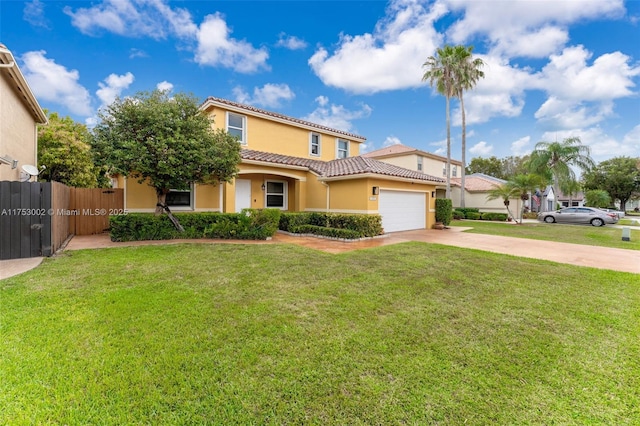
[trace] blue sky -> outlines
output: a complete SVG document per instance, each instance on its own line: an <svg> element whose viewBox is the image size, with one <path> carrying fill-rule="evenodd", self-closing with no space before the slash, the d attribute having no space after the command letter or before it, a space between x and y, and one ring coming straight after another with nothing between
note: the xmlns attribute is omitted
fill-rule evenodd
<svg viewBox="0 0 640 426"><path fill-rule="evenodd" d="M42 107L90 125L96 121L96 111L116 98L159 87L196 94L201 101L210 96L225 98L366 136L365 152L398 142L440 155L446 152L445 100L421 80L424 61L445 43L474 45L474 54L485 61L485 79L464 96L467 113L467 161L474 157L522 155L531 151L537 142L576 136L591 147L596 162L620 155L640 156L640 1L604 0L589 1L569 0L487 1L483 0L301 1L190 1L170 2L161 0L49 1L0 1L0 41L12 51ZM459 105L452 101L452 157L459 159L461 134Z"/></svg>

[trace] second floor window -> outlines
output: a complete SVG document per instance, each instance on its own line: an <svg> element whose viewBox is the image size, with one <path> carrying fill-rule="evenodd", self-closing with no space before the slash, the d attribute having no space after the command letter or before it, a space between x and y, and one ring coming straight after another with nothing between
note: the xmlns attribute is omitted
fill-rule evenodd
<svg viewBox="0 0 640 426"><path fill-rule="evenodd" d="M337 158L347 158L349 155L349 143L347 140L339 139L337 141Z"/></svg>
<svg viewBox="0 0 640 426"><path fill-rule="evenodd" d="M445 177L447 176L447 172L446 163L443 163L442 176Z"/></svg>
<svg viewBox="0 0 640 426"><path fill-rule="evenodd" d="M316 156L320 156L321 155L320 146L320 142L321 138L319 134L315 133L311 133L310 136L310 155Z"/></svg>
<svg viewBox="0 0 640 426"><path fill-rule="evenodd" d="M419 156L417 158L417 170L419 171L423 171L423 157Z"/></svg>
<svg viewBox="0 0 640 426"><path fill-rule="evenodd" d="M247 144L246 135L246 117L244 116L232 113L227 113L227 132L232 136L237 137L241 144Z"/></svg>
<svg viewBox="0 0 640 426"><path fill-rule="evenodd" d="M452 177L456 177L457 175L457 166L454 165L452 168Z"/></svg>

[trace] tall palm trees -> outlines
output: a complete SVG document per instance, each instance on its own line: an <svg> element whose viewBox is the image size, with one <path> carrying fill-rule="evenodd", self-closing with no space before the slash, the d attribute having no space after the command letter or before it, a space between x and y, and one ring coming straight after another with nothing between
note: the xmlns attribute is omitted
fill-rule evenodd
<svg viewBox="0 0 640 426"><path fill-rule="evenodd" d="M450 98L456 95L457 91L455 87L455 76L454 72L455 66L455 49L451 46L445 44L444 48L438 48L435 56L430 56L422 66L427 68L422 78L423 81L429 81L431 87L436 86L436 90L446 98L446 113L447 151L446 174L446 198L451 198L450 174L451 162L450 120Z"/></svg>
<svg viewBox="0 0 640 426"><path fill-rule="evenodd" d="M535 148L530 157L530 168L532 172L540 174L551 173L553 177L553 187L556 198L559 193L560 186L564 186L569 182L577 180L574 172L572 166L587 170L593 167L594 163L590 156L590 148L582 144L579 137L565 138L562 142L540 142L536 144Z"/></svg>
<svg viewBox="0 0 640 426"><path fill-rule="evenodd" d="M450 181L451 155L450 120L450 97L456 97L460 100L462 115L462 175L461 206L465 208L464 195L466 156L466 118L463 95L464 91L472 89L484 74L480 69L485 63L479 58L473 58L472 53L473 47L455 46L446 45L442 48L438 48L435 56L430 56L422 66L427 68L421 80L428 81L432 87L436 85L436 90L446 98L447 159L446 168L446 199L451 197Z"/></svg>

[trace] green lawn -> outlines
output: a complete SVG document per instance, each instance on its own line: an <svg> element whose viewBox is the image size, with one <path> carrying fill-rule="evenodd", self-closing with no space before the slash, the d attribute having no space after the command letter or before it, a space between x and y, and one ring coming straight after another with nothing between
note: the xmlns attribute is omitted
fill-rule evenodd
<svg viewBox="0 0 640 426"><path fill-rule="evenodd" d="M586 268L437 245L408 243L334 255L290 245L166 245L68 252L23 275L0 281L0 424L113 424L350 424L581 424L638 425L640 409L640 277L633 274Z"/></svg>
<svg viewBox="0 0 640 426"><path fill-rule="evenodd" d="M610 226L598 227L587 225L571 225L535 223L512 224L501 222L453 220L450 225L452 226L473 227L465 232L542 240L617 248L640 250L640 227L630 227L631 241L622 241L622 229Z"/></svg>

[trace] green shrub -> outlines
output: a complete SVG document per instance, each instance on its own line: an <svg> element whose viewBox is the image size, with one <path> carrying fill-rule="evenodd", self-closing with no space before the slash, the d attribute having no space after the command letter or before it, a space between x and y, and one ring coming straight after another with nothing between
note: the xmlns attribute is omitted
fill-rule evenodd
<svg viewBox="0 0 640 426"><path fill-rule="evenodd" d="M453 212L452 207L452 203L451 199L446 199L438 198L434 201L436 201L436 222L440 222L447 226L450 224L452 218Z"/></svg>
<svg viewBox="0 0 640 426"><path fill-rule="evenodd" d="M481 214L481 218L482 220L495 221L506 221L508 216L507 214L503 213L490 212L486 212Z"/></svg>
<svg viewBox="0 0 640 426"><path fill-rule="evenodd" d="M469 212L479 213L479 208L466 208L458 207L453 211L456 211L461 212L466 218L466 213Z"/></svg>
<svg viewBox="0 0 640 426"><path fill-rule="evenodd" d="M466 218L472 220L480 220L481 218L481 214L478 212L467 212L466 214Z"/></svg>
<svg viewBox="0 0 640 426"><path fill-rule="evenodd" d="M197 213L175 213L174 215L186 231L182 234L176 230L167 215L157 215L150 213L135 213L110 217L110 236L112 241L125 241L158 240L181 238L189 239L210 238L233 239L265 239L274 235L277 229L280 218L280 211L276 209L267 209L261 210L245 209L240 213L213 213L209 212Z"/></svg>
<svg viewBox="0 0 640 426"><path fill-rule="evenodd" d="M311 234L324 236L333 238L352 239L356 239L360 238L359 233L353 230L336 228L324 227L313 225L308 224L306 225L301 225L293 228L293 233L302 234Z"/></svg>
<svg viewBox="0 0 640 426"><path fill-rule="evenodd" d="M381 219L380 215L352 214L342 214L322 212L297 212L293 213L283 213L280 217L279 229L289 232L298 233L301 226L310 225L314 227L354 231L347 234L353 235L353 237L335 236L339 238L356 238L371 237L383 234ZM307 230L305 233L316 233ZM320 234L320 235L333 236L335 235Z"/></svg>
<svg viewBox="0 0 640 426"><path fill-rule="evenodd" d="M453 211L452 215L453 219L458 220L465 219L465 215L464 212L461 211L457 209Z"/></svg>

